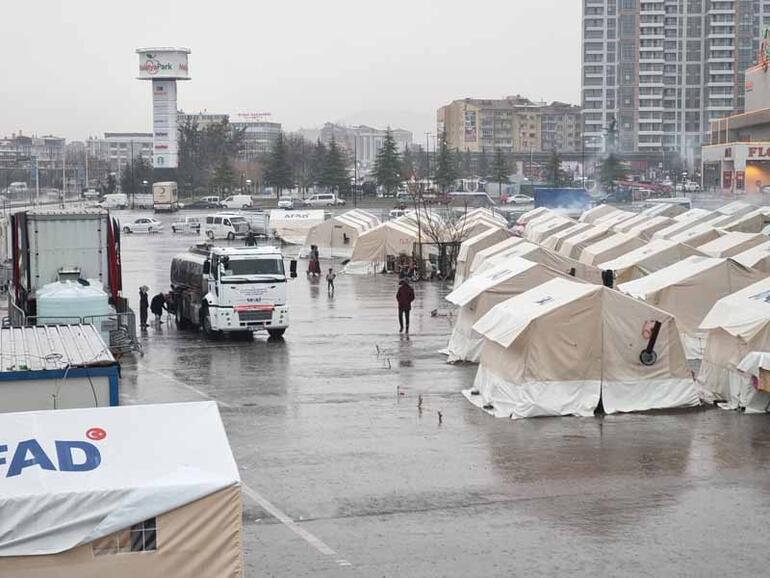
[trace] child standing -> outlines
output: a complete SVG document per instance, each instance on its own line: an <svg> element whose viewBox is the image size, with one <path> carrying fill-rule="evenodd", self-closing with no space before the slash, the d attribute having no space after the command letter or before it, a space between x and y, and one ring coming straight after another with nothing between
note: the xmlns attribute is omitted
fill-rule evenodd
<svg viewBox="0 0 770 578"><path fill-rule="evenodd" d="M326 276L327 284L327 290L328 294L333 296L335 288L334 283L335 277L336 279L336 274L334 273L333 268L329 268L328 272Z"/></svg>

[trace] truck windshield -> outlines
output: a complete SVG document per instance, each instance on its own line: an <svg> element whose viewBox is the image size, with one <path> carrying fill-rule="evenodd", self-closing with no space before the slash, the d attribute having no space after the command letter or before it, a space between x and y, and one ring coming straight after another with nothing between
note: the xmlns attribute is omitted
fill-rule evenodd
<svg viewBox="0 0 770 578"><path fill-rule="evenodd" d="M229 260L227 267L223 273L223 276L269 275L284 275L284 267L282 259L272 258L264 259L249 259Z"/></svg>

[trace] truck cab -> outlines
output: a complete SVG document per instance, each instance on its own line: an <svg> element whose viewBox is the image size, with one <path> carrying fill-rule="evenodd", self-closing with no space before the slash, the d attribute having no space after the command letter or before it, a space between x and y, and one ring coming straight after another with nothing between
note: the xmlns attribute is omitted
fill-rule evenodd
<svg viewBox="0 0 770 578"><path fill-rule="evenodd" d="M186 325L199 325L207 335L226 332L233 333L249 333L259 330L265 330L273 337L283 336L289 322L287 299L287 279L284 268L283 257L279 249L274 247L216 247L209 245L199 245L187 252L172 259L171 282L175 294L177 323L182 327Z"/></svg>

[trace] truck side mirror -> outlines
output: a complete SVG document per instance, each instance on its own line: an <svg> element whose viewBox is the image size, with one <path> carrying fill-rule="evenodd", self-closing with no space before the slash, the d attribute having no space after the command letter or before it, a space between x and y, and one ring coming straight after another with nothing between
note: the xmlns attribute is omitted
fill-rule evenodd
<svg viewBox="0 0 770 578"><path fill-rule="evenodd" d="M209 260L206 260L203 265L203 273L204 275L208 275L210 274L210 270L211 264Z"/></svg>

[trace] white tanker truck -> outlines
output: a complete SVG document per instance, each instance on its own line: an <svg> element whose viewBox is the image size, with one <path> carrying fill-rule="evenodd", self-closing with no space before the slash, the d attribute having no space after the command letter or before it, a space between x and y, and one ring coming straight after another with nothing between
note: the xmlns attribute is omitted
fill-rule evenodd
<svg viewBox="0 0 770 578"><path fill-rule="evenodd" d="M208 336L225 332L237 332L248 333L259 330L266 330L271 337L281 337L288 327L289 317L287 302L287 279L284 269L283 257L279 249L274 247L216 247L205 243L190 248L187 252L175 256L172 261L170 274L176 312L177 327L200 326Z"/></svg>

